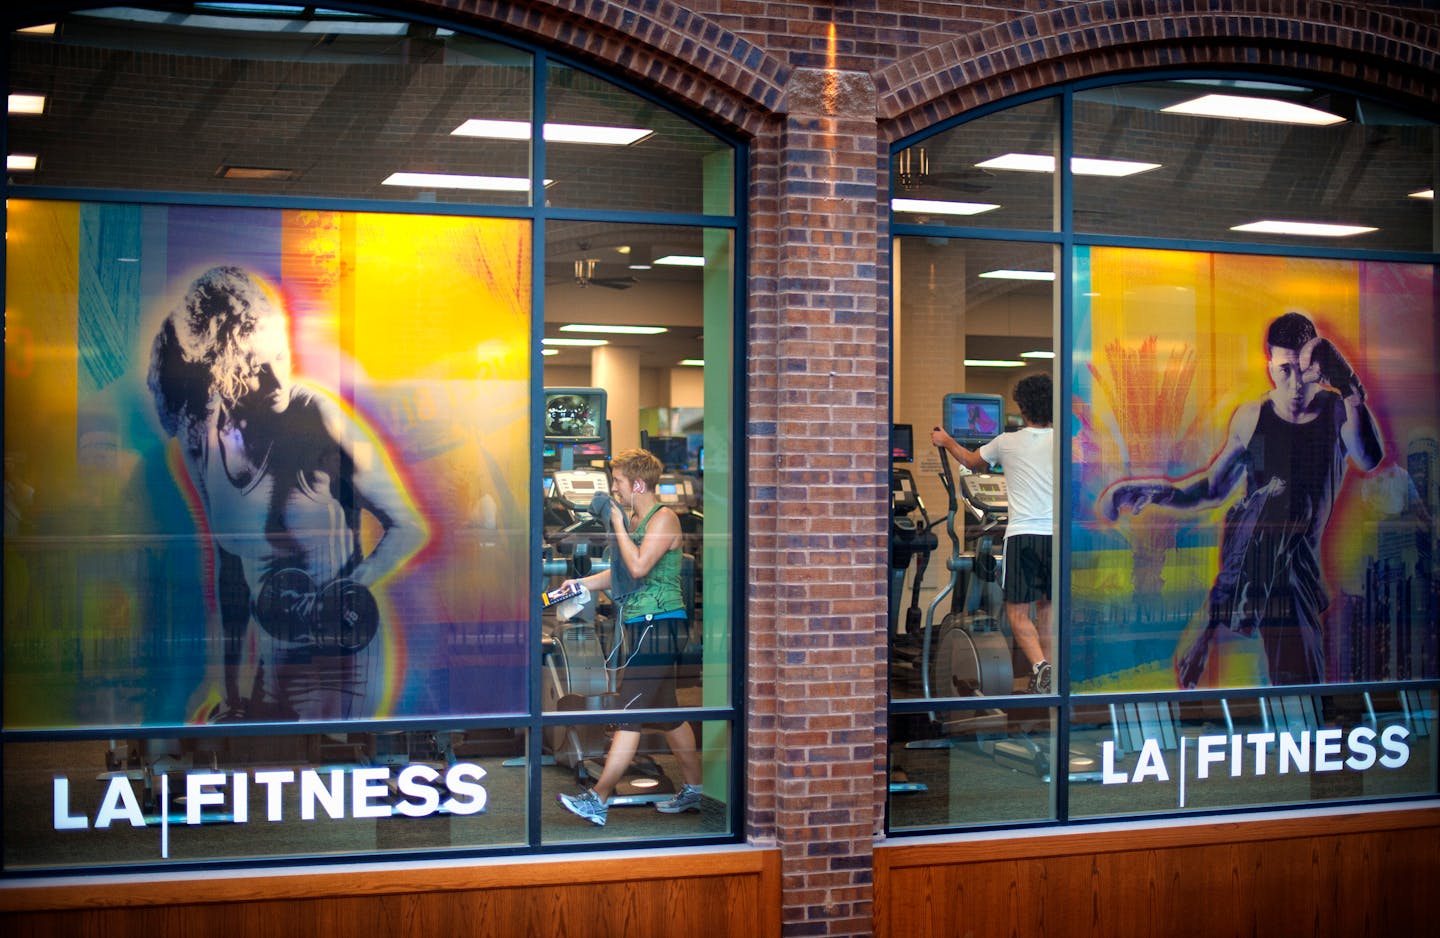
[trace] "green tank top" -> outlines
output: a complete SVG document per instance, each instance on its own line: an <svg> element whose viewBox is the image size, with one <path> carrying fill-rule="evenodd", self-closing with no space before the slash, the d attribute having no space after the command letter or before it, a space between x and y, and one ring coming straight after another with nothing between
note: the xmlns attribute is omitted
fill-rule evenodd
<svg viewBox="0 0 1440 938"><path fill-rule="evenodd" d="M655 616L670 612L683 611L685 607L681 585L681 568L682 552L678 547L667 550L643 579L641 587L625 599L623 615L626 621L645 616ZM631 534L632 540L638 545L643 539L647 525L654 513L664 506L655 505Z"/></svg>

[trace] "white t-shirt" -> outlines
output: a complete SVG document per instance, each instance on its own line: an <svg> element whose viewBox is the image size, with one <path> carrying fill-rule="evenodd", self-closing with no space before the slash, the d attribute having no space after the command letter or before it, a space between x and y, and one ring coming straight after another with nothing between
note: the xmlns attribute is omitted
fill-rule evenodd
<svg viewBox="0 0 1440 938"><path fill-rule="evenodd" d="M1022 534L1053 535L1053 468L1054 434L1053 427L1037 428L1028 426L1012 432L1004 433L981 446L977 451L988 463L1002 467L1007 484L1009 508L1006 537Z"/></svg>

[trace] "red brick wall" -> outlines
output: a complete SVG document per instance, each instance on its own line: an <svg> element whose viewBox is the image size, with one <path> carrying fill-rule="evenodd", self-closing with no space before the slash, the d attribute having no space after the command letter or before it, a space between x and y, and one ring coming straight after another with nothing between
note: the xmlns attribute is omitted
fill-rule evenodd
<svg viewBox="0 0 1440 938"><path fill-rule="evenodd" d="M885 155L889 141L976 106L1022 91L1120 70L1191 65L1263 68L1336 80L1432 112L1440 105L1440 13L1421 3L1302 2L1298 0L1108 0L1104 2L872 0L796 3L759 0L634 0L507 3L475 0L414 1L407 6L503 29L620 73L751 138L748 288L746 563L747 692L746 835L752 842L779 845L783 856L784 932L790 935L861 935L871 933L872 842L883 830L885 795L885 659L889 325Z"/></svg>

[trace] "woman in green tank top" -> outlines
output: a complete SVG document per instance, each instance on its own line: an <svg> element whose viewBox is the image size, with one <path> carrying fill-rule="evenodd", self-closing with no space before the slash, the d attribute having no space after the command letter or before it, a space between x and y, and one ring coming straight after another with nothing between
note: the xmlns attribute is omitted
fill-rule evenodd
<svg viewBox="0 0 1440 938"><path fill-rule="evenodd" d="M675 696L676 668L686 643L688 619L681 586L682 536L678 515L658 501L656 488L663 466L654 455L642 449L626 449L611 461L613 505L610 531L631 530L631 535L614 537L611 565L623 564L626 572L641 584L617 603L628 638L628 656L620 689L620 706L625 709L666 709L678 706ZM624 722L614 734L600 777L591 790L577 795L559 794L558 801L569 811L601 827L606 823L607 801L637 753L641 724ZM672 798L655 806L664 814L700 809L702 769L694 735L687 721L665 727L666 740L678 763L685 786ZM567 583L577 583L593 591L610 589L613 581L610 568Z"/></svg>

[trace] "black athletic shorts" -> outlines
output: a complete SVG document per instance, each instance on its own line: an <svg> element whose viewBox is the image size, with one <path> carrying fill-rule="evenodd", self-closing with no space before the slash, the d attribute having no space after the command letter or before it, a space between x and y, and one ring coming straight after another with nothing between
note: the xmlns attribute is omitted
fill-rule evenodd
<svg viewBox="0 0 1440 938"><path fill-rule="evenodd" d="M1051 569L1052 535L1017 534L1006 538L1004 544L1003 599L1009 603L1026 603L1051 599Z"/></svg>
<svg viewBox="0 0 1440 938"><path fill-rule="evenodd" d="M624 709L668 709L676 707L677 668L688 641L688 619L683 613L677 617L632 620L624 623L628 638L629 651L619 689L619 708ZM679 723L651 724L621 723L619 729L638 731L644 727L668 730L678 727Z"/></svg>

